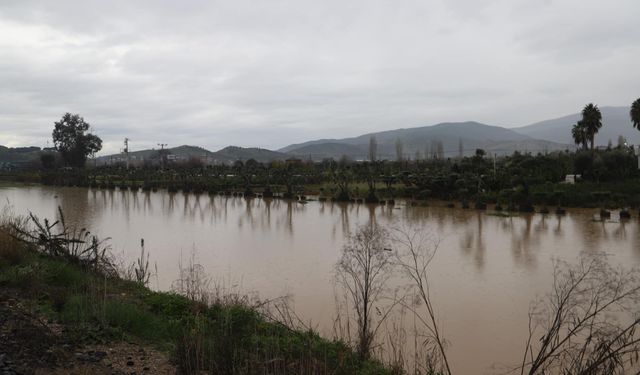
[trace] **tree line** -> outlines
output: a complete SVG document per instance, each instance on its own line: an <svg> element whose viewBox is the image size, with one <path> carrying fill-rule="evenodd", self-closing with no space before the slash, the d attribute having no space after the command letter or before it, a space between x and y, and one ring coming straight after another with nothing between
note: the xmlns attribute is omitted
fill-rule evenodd
<svg viewBox="0 0 640 375"><path fill-rule="evenodd" d="M94 155L102 149L102 140L96 135L89 132L91 125L78 114L65 113L59 121L55 122L52 137L55 148L60 154L66 166L73 167L84 167L89 156ZM571 127L571 133L575 143L583 149L591 148L592 151L595 146L595 136L603 126L601 113L597 105L590 103L581 110L581 119ZM443 142L433 139L430 148L425 148L424 157L432 156L439 159L444 159ZM629 113L632 126L640 131L640 97L633 102ZM378 142L373 135L369 141L368 160L377 161ZM399 138L395 144L397 161L402 161L404 157L404 145ZM45 155L43 159L43 164L51 164L51 155ZM459 159L463 156L462 139L459 143Z"/></svg>

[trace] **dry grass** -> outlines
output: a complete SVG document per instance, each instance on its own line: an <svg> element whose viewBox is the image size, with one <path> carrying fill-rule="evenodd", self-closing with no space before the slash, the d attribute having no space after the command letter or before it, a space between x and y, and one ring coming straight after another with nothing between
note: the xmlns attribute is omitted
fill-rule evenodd
<svg viewBox="0 0 640 375"><path fill-rule="evenodd" d="M14 265L19 263L23 260L26 253L24 245L16 238L17 234L16 228L23 228L26 224L25 220L14 215L9 207L5 207L0 213L0 259L6 262L10 265Z"/></svg>

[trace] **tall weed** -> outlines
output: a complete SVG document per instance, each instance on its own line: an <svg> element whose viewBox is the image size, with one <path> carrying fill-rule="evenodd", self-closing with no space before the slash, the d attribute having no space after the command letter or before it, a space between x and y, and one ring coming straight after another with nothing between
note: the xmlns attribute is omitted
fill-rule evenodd
<svg viewBox="0 0 640 375"><path fill-rule="evenodd" d="M110 254L105 243L109 238L101 240L85 228L78 228L67 225L62 208L58 207L59 219L53 223L48 219L41 220L31 212L26 225L20 226L14 225L12 226L17 238L42 254L56 258L61 258L72 264L78 264L91 271L103 274L116 276L117 272Z"/></svg>

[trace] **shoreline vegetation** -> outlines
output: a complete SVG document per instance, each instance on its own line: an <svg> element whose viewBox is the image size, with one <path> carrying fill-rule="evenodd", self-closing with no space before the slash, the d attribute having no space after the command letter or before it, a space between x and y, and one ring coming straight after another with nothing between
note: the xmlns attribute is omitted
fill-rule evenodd
<svg viewBox="0 0 640 375"><path fill-rule="evenodd" d="M60 209L56 222L31 215L27 218L15 217L7 207L0 215L0 335L6 337L6 327L19 326L4 346L0 344L3 365L15 373L32 373L37 367L46 371L75 368L66 358L71 355L89 362L103 364L114 347L125 345L140 347L140 353L160 352L173 367L166 373L199 374L377 374L450 375L456 372L447 359L448 341L442 336L429 291L429 266L439 247L422 227L383 227L373 224L360 227L350 237L336 266L338 284L342 286L346 304L338 307L334 323L334 339L324 338L302 321L289 306L286 298L263 300L212 286L204 269L195 262L195 255L179 266L180 272L170 291L153 291L148 286L152 273L149 254L145 252L143 239L139 259L132 265L120 264L110 253L106 239L99 239L86 230L68 226ZM640 353L639 320L635 314L640 305L640 268L624 269L610 266L604 256L594 255L581 260L577 265L555 263L552 292L532 303L529 315L529 337L525 343L522 363L511 367L512 373L537 374L562 372L580 374L621 374L637 365L635 359ZM424 340L414 353L402 352L408 332L379 332L393 311L414 314L419 324L414 334ZM401 276L412 283L405 291L391 290L388 281ZM14 336L25 331L25 319L38 328L18 339ZM386 339L393 350L385 353L382 345ZM135 363L130 353L125 363ZM107 350L94 350L97 345ZM145 353L139 360L148 360Z"/></svg>
<svg viewBox="0 0 640 375"><path fill-rule="evenodd" d="M85 168L55 167L55 163L32 170L0 172L0 181L61 186L73 186L109 190L116 189L149 192L165 189L170 193L188 193L246 197L280 198L306 202L311 196L323 201L381 204L394 204L396 199L406 200L410 205L421 206L443 201L450 207L472 208L484 210L489 205L495 206L497 211L521 212L562 213L567 207L594 208L605 210L620 209L624 217L629 216L629 210L640 208L640 168L632 147L621 145L604 150L556 152L536 155L516 153L510 156L491 157L479 149L473 157L438 159L385 161L353 161L347 160L316 162L293 160L262 163L254 160L238 161L231 165L206 165L196 157L182 163L165 159L168 155L162 154L147 166L127 168L123 163L107 166L91 167L90 160Z"/></svg>
<svg viewBox="0 0 640 375"><path fill-rule="evenodd" d="M106 244L86 231L67 227L62 212L58 221L41 220L33 216L27 219L14 217L5 210L0 223L0 301L18 299L21 310L43 322L63 327L60 335L65 343L78 353L83 346L99 344L108 347L122 342L149 346L168 356L179 373L190 374L210 373L221 374L395 374L399 372L374 359L362 358L345 342L323 338L316 332L302 325L284 299L263 301L240 294L221 290L211 290L200 266L191 261L180 268L180 276L171 292L153 291L147 287L150 275L149 258L143 250L137 263L129 266L118 265L109 252ZM37 365L49 370L63 367L64 361L51 356L52 347L43 347L30 341L32 356L50 358L45 364L22 353L20 348L0 345L0 350L13 359L14 373L33 373Z"/></svg>

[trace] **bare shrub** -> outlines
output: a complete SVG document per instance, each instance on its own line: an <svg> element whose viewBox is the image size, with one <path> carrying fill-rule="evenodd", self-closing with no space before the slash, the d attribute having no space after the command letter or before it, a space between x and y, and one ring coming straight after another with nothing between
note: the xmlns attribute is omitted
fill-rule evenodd
<svg viewBox="0 0 640 375"><path fill-rule="evenodd" d="M251 308L255 309L260 313L262 317L271 322L277 323L292 331L314 332L318 332L318 326L314 327L311 322L305 322L295 311L293 304L293 298L290 296L284 296L271 299L258 301L251 306Z"/></svg>
<svg viewBox="0 0 640 375"><path fill-rule="evenodd" d="M390 312L394 304L383 306L381 302L388 296L387 282L392 275L392 253L389 248L387 231L375 224L359 227L354 235L349 238L349 242L342 248L342 255L337 265L336 280L343 288L351 303L351 308L354 312L357 329L356 349L361 358L365 359L370 357L376 334L382 324Z"/></svg>
<svg viewBox="0 0 640 375"><path fill-rule="evenodd" d="M259 299L256 293L251 293L243 289L241 282L233 280L230 278L212 278L208 279L207 287L209 288L209 303L222 306L252 306L258 304Z"/></svg>
<svg viewBox="0 0 640 375"><path fill-rule="evenodd" d="M601 256L581 261L578 265L570 266L566 263L556 262L554 270L553 288L546 298L542 299L532 306L529 316L529 334L520 370L520 374L566 374L589 375L604 374L611 375L628 373L632 369L635 374L638 370L638 360L640 353L640 337L637 332L639 321L637 313L640 300L640 275L637 269L627 270L612 267Z"/></svg>
<svg viewBox="0 0 640 375"><path fill-rule="evenodd" d="M209 288L210 284L210 278L207 274L203 266L196 262L196 252L193 248L188 262L185 266L181 256L179 263L179 278L172 283L172 290L184 296L193 301L200 302L206 305L208 305L210 301L210 292Z"/></svg>
<svg viewBox="0 0 640 375"><path fill-rule="evenodd" d="M420 350L416 347L414 373L445 373L451 375L451 370L446 353L447 343L439 328L436 311L430 296L430 286L428 278L429 267L437 252L439 240L423 229L416 227L402 227L393 229L393 244L398 247L395 253L397 266L409 280L409 295L412 296L410 304L402 300L403 306L412 312L417 321L416 332L416 338L420 336ZM417 358L423 354L423 358Z"/></svg>
<svg viewBox="0 0 640 375"><path fill-rule="evenodd" d="M406 326L407 309L401 306L392 317L384 322L384 344L385 349L380 351L379 357L384 359L388 366L394 374L404 374L409 362L408 354L406 351L408 340L408 334ZM419 374L414 371L414 375Z"/></svg>

